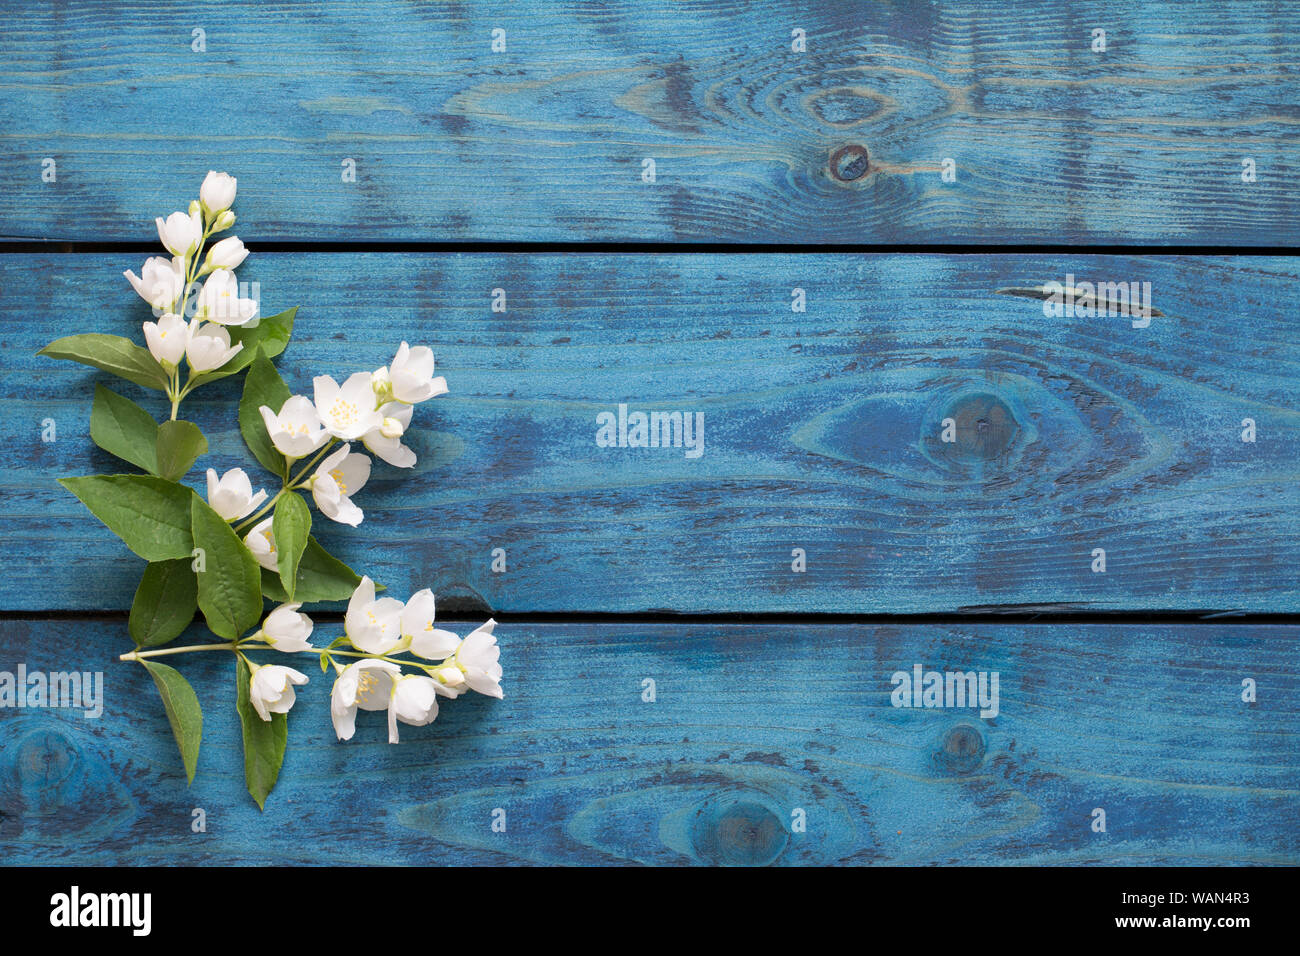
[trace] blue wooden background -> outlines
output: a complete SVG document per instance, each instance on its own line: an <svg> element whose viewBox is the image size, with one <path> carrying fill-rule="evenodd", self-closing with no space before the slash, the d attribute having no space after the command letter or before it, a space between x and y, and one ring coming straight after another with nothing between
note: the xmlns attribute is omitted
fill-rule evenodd
<svg viewBox="0 0 1300 956"><path fill-rule="evenodd" d="M1078 609L1295 611L1300 608L1296 473L1300 434L1300 324L1277 308L1298 284L1294 260L1064 256L252 254L240 276L259 283L268 312L301 304L293 340L279 364L292 388L310 393L312 376L369 370L388 362L398 341L432 342L451 394L417 407L411 442L421 459L412 474L380 465L356 500L368 516L361 528L324 527L327 546L403 594L424 586L495 611L934 612L1034 604ZM128 607L143 565L52 479L127 468L88 441L89 399L102 373L33 354L59 330L32 317L76 315L78 328L130 334L148 313L119 273L139 255L10 255L12 277L0 291L4 341L0 382L21 463L0 505L13 563L6 600L21 610L45 609L53 592L64 608L107 610ZM1160 316L1136 330L1130 318L1045 318L1040 303L994 291L1067 276L1150 283ZM599 448L595 416L618 407L703 412L705 450ZM250 463L234 418L241 385L233 379L198 391L184 407L210 438L215 468ZM987 443L967 414L984 415L991 401L1005 409L1002 430ZM119 389L163 415L163 400L125 383ZM943 418L960 420L956 443L939 441ZM492 549L506 549L507 573L491 572ZM1092 573L1092 549L1107 550L1107 573ZM791 288L805 289L807 312L791 312ZM807 573L791 573L793 548L807 552ZM491 312L492 289L506 290L506 313ZM1241 441L1243 418L1257 422L1256 443ZM42 441L44 419L56 422L58 441Z"/></svg>
<svg viewBox="0 0 1300 956"><path fill-rule="evenodd" d="M729 0L569 2L186 2L63 0L0 5L4 79L0 86L0 236L97 240L151 237L151 216L190 192L195 171L238 166L245 239L356 240L600 240L858 242L1097 242L1294 244L1300 233L1297 36L1300 5L1294 2L922 2L809 2ZM57 190L38 176L46 157L59 164ZM656 183L642 182L643 160L655 159ZM854 164L843 147L866 149L868 165ZM791 50L795 28L807 34L806 53ZM1093 52L1093 30L1106 30L1106 52ZM356 182L342 182L342 162L355 160ZM505 52L492 52L493 29L505 30ZM943 160L956 163L956 181L941 180ZM1255 161L1256 181L1241 181L1246 158ZM193 30L203 30L204 52L195 52Z"/></svg>
<svg viewBox="0 0 1300 956"><path fill-rule="evenodd" d="M80 667L107 671L108 709L99 721L65 711L5 711L0 761L0 844L9 862L164 863L482 863L969 864L973 863L1278 864L1300 859L1295 759L1300 682L1293 667L1300 628L1233 625L1149 626L711 624L514 624L501 626L507 699L456 700L427 728L402 727L403 743L389 746L382 714L362 714L352 742L334 742L328 708L328 682L316 672L289 718L290 742L280 783L261 814L244 792L239 728L230 705L233 665L225 655L194 655L183 663L206 709L205 740L194 785L188 788L149 676L112 659L124 640L117 622L21 619L5 622L5 651L42 670L66 667L73 647ZM986 721L960 711L896 709L889 704L889 674L916 662L939 669L978 668L1000 672L1000 714ZM1242 704L1239 682L1248 675L1259 682L1259 702ZM1106 833L1089 828L1097 807L1107 811ZM206 833L191 831L196 807L206 811ZM655 680L655 702L643 702L643 680ZM505 832L491 829L495 810L505 810Z"/></svg>
<svg viewBox="0 0 1300 956"><path fill-rule="evenodd" d="M1300 629L1289 616L1300 610L1300 326L1293 309L1300 265L1286 255L1099 255L1086 244L1295 245L1299 4L1050 3L244 3L0 3L0 145L0 433L9 456L0 490L0 670L103 671L106 714L0 709L0 863L1300 863ZM49 339L82 330L138 336L147 310L120 276L151 254L152 217L184 206L209 167L240 177L237 232L254 249L239 278L258 282L265 313L302 306L281 370L292 388L386 363L399 340L432 344L452 392L416 410L413 474L376 466L359 529L317 527L327 547L403 595L429 585L462 628L499 613L507 699L459 701L390 748L379 715L363 715L352 743L333 740L323 676L301 691L281 783L260 814L245 794L228 659L199 654L172 659L194 683L207 713L198 777L189 789L152 681L115 657L131 647L124 618L143 565L54 483L58 476L127 470L87 437L95 371L34 355ZM890 253L412 251L395 243L498 241L901 243ZM1000 671L1000 714L891 708L889 675L914 665ZM998 292L1067 278L1150 284L1158 317L1046 317L1037 301ZM626 401L633 409L705 413L705 454L597 447L595 416ZM209 385L184 405L213 442L195 472L251 464L233 422L238 382ZM978 251L987 242L1075 244L1069 253ZM972 243L970 254L918 254L905 243ZM937 441L946 416L964 423L953 446ZM844 167L844 146L867 150L865 171ZM157 397L113 382L162 417ZM337 607L319 615L322 635L338 633ZM807 31L808 52L790 50L793 28Z"/></svg>

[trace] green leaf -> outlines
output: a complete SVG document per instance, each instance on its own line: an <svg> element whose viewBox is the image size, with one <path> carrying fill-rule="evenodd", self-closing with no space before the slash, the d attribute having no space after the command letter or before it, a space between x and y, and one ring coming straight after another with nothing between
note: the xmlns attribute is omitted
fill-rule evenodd
<svg viewBox="0 0 1300 956"><path fill-rule="evenodd" d="M273 713L271 721L263 721L251 703L251 671L241 655L236 662L237 701L236 708L240 718L244 747L247 790L261 809L275 784L281 767L287 742L287 720L285 714Z"/></svg>
<svg viewBox="0 0 1300 956"><path fill-rule="evenodd" d="M304 603L315 603L325 601L347 601L360 582L360 576L324 549L313 536L309 536L299 566L293 600ZM274 602L283 603L290 599L278 576L263 569L262 578L262 593Z"/></svg>
<svg viewBox="0 0 1300 956"><path fill-rule="evenodd" d="M259 353L252 362L245 380L244 387L238 410L238 418L241 433L249 449L260 463L270 471L283 479L287 477L287 464L285 458L273 445L259 410L260 406L267 406L277 413L292 394L274 367L264 354Z"/></svg>
<svg viewBox="0 0 1300 956"><path fill-rule="evenodd" d="M295 600L296 580L300 562L309 537L312 520L310 510L301 496L289 491L281 496L274 510L272 532L277 551L277 565L281 581L290 600Z"/></svg>
<svg viewBox="0 0 1300 956"><path fill-rule="evenodd" d="M245 351L256 353L259 349L269 360L283 352L291 338L297 306L276 315L262 318L257 326L252 329L244 328L233 330L232 341L242 342L245 346ZM252 363L251 355L245 364Z"/></svg>
<svg viewBox="0 0 1300 956"><path fill-rule="evenodd" d="M58 482L70 491L135 553L149 561L163 561L191 556L193 545L191 530L190 501L194 496L189 488L157 477L138 475L114 475L64 478Z"/></svg>
<svg viewBox="0 0 1300 956"><path fill-rule="evenodd" d="M244 348L222 367L196 376L189 381L188 387L192 388L235 374L251 364L260 350L266 357L271 358L281 353L289 342L297 306L274 316L262 318L256 328L228 327L231 337L231 345L242 344Z"/></svg>
<svg viewBox="0 0 1300 956"><path fill-rule="evenodd" d="M198 426L191 422L180 420L169 420L157 427L156 444L157 471L160 477L174 481L178 480L188 472L198 457L208 451L208 442Z"/></svg>
<svg viewBox="0 0 1300 956"><path fill-rule="evenodd" d="M202 711L195 693L191 686L177 670L169 666L149 660L142 660L143 664L153 678L162 698L163 704L181 755L189 783L193 782L202 736Z"/></svg>
<svg viewBox="0 0 1300 956"><path fill-rule="evenodd" d="M164 391L170 386L169 377L148 350L123 337L98 333L86 333L61 338L51 343L37 353L53 358L78 362L112 373L144 387Z"/></svg>
<svg viewBox="0 0 1300 956"><path fill-rule="evenodd" d="M197 607L197 582L190 558L159 562L152 562L147 566L135 594L128 622L128 630L139 647L152 647L165 644L177 638L192 621Z"/></svg>
<svg viewBox="0 0 1300 956"><path fill-rule="evenodd" d="M155 448L158 425L150 414L134 402L121 396L100 384L96 384L90 422L90 435L95 444L106 451L152 474L157 474Z"/></svg>
<svg viewBox="0 0 1300 956"><path fill-rule="evenodd" d="M260 567L251 553L225 520L197 495L191 497L191 510L194 545L202 551L202 568L197 575L197 600L209 627L214 633L229 640L235 640L259 622L263 605L260 584Z"/></svg>

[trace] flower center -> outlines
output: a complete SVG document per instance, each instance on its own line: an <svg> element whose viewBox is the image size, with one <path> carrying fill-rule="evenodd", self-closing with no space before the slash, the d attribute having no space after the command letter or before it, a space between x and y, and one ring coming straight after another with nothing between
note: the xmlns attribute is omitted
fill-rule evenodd
<svg viewBox="0 0 1300 956"><path fill-rule="evenodd" d="M334 480L341 495L347 495L348 489L342 474L341 469L335 468L328 473Z"/></svg>
<svg viewBox="0 0 1300 956"><path fill-rule="evenodd" d="M339 397L330 408L330 415L338 425L353 425L357 420L359 412L357 405Z"/></svg>

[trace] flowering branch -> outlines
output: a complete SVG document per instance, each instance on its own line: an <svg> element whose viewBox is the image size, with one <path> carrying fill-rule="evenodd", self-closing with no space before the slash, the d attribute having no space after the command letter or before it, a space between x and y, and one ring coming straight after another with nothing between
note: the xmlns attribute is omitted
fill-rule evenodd
<svg viewBox="0 0 1300 956"><path fill-rule="evenodd" d="M296 308L263 319L257 299L245 297L234 271L250 253L237 236L226 237L205 250L209 238L234 226L237 181L224 173L210 172L187 211L156 219L158 235L171 257L150 257L140 272L123 275L153 310L156 321L143 322L145 348L123 337L91 333L58 339L39 354L88 364L165 395L171 416L160 424L138 404L97 384L89 429L96 444L144 473L59 479L147 565L136 593L127 627L137 647L119 659L143 665L159 688L190 781L195 773L202 731L202 711L193 689L180 672L157 659L196 652L232 652L236 665L236 708L242 721L248 790L261 807L276 781L287 740L286 716L308 676L284 664L256 663L250 653L315 654L324 673L335 669L330 711L340 741L353 737L357 710L387 710L390 742L398 742L398 722L421 727L437 718L439 698L453 699L468 691L501 698L499 652L491 621L464 637L434 627L434 595L426 588L405 601L376 596L376 585L325 551L311 534L311 502L326 519L356 527L365 517L353 498L369 481L372 459L352 449L354 441L392 467L412 468L417 455L403 443L415 405L448 392L429 348L402 343L388 366L354 373L341 384L326 374L313 378L313 396L293 395L271 362L289 344ZM181 482L209 446L198 426L178 418L181 403L196 387L246 371L238 415L241 434L253 457L282 483L274 496L254 488L245 469L206 470L206 498ZM348 599L344 633L324 648L309 644L313 623L302 605ZM198 610L218 642L167 647L191 624Z"/></svg>

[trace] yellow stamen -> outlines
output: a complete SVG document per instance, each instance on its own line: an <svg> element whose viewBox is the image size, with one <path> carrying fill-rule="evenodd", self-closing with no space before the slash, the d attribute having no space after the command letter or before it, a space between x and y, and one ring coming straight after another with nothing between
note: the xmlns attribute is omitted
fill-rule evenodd
<svg viewBox="0 0 1300 956"><path fill-rule="evenodd" d="M339 425L350 425L356 423L359 413L358 405L347 401L340 397L333 404L330 408L330 415Z"/></svg>

